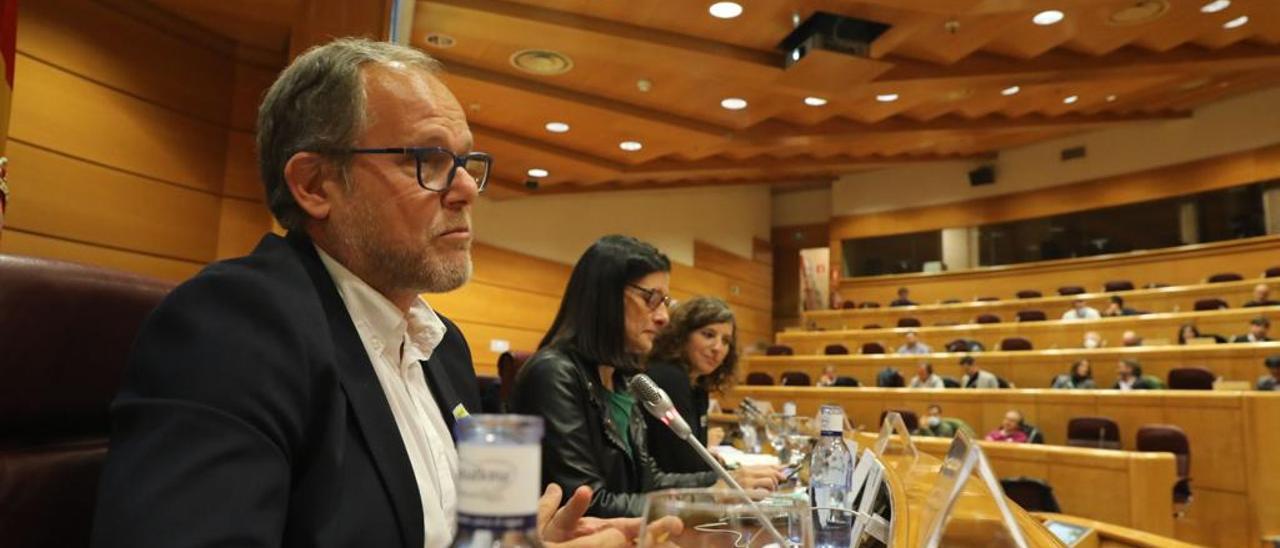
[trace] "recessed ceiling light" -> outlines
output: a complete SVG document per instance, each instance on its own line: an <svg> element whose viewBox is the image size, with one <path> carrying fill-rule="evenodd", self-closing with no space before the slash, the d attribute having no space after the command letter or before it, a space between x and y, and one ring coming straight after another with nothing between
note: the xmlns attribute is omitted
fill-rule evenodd
<svg viewBox="0 0 1280 548"><path fill-rule="evenodd" d="M1230 0L1214 0L1204 5L1199 10L1204 13L1216 13L1225 9L1231 5Z"/></svg>
<svg viewBox="0 0 1280 548"><path fill-rule="evenodd" d="M545 169L537 168L532 168L527 171L527 175L532 178L544 178L549 176L549 172Z"/></svg>
<svg viewBox="0 0 1280 548"><path fill-rule="evenodd" d="M1118 97L1114 94L1110 94L1112 95L1108 95L1105 99L1107 102L1114 102L1117 98Z"/></svg>
<svg viewBox="0 0 1280 548"><path fill-rule="evenodd" d="M640 151L643 147L642 143L638 141L623 141L618 145L620 149L626 151L631 152Z"/></svg>
<svg viewBox="0 0 1280 548"><path fill-rule="evenodd" d="M428 34L425 38L425 42L430 46L443 49L447 49L456 45L456 40L452 37L448 35L433 32Z"/></svg>
<svg viewBox="0 0 1280 548"><path fill-rule="evenodd" d="M525 72L540 75L553 75L562 74L572 69L574 65L572 60L562 53L550 50L529 49L516 52L508 59L511 65Z"/></svg>
<svg viewBox="0 0 1280 548"><path fill-rule="evenodd" d="M1006 88L1001 91L1001 94L1005 96L1011 96L1019 93L1021 89L1020 86L1015 85Z"/></svg>
<svg viewBox="0 0 1280 548"><path fill-rule="evenodd" d="M1141 24L1150 22L1163 16L1169 11L1170 7L1168 0L1139 0L1135 3L1131 4L1112 13L1108 19L1108 24L1116 26L1125 26Z"/></svg>
<svg viewBox="0 0 1280 548"><path fill-rule="evenodd" d="M803 99L804 103L809 106L822 106L826 105L828 101L824 98L815 96L810 96Z"/></svg>
<svg viewBox="0 0 1280 548"><path fill-rule="evenodd" d="M546 130L553 133L564 133L569 131L570 127L568 124L561 122L548 122L545 126Z"/></svg>
<svg viewBox="0 0 1280 548"><path fill-rule="evenodd" d="M1037 13L1033 18L1033 22L1038 25L1045 26L1056 24L1064 19L1064 13L1057 10L1047 10Z"/></svg>
<svg viewBox="0 0 1280 548"><path fill-rule="evenodd" d="M724 108L730 110L740 110L746 108L748 104L745 99L734 97L730 97L722 100L720 104Z"/></svg>
<svg viewBox="0 0 1280 548"><path fill-rule="evenodd" d="M1072 104L1078 101L1079 97L1076 95L1072 95L1063 99L1063 103L1066 104Z"/></svg>
<svg viewBox="0 0 1280 548"><path fill-rule="evenodd" d="M723 1L712 4L709 8L709 12L712 16L723 19L731 19L739 16L743 11L742 6L735 2Z"/></svg>
<svg viewBox="0 0 1280 548"><path fill-rule="evenodd" d="M875 99L880 102L892 102L898 100L899 95L895 93L889 93L885 94L878 94Z"/></svg>
<svg viewBox="0 0 1280 548"><path fill-rule="evenodd" d="M1242 15L1238 17L1227 22L1223 24L1223 29L1234 29L1242 26L1249 22L1249 17L1246 15Z"/></svg>

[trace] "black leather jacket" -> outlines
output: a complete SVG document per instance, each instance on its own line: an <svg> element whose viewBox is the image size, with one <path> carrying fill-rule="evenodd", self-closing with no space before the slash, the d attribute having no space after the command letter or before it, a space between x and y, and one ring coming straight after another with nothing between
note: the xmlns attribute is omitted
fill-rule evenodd
<svg viewBox="0 0 1280 548"><path fill-rule="evenodd" d="M566 500L579 485L589 485L594 492L586 514L604 518L640 516L644 510L644 493L669 488L711 486L717 478L713 472L679 474L662 472L648 453L646 439L645 412L638 403L632 410L629 426L630 448L629 453L616 430L607 408L607 390L599 381L598 367L569 350L544 348L529 359L517 375L511 405L516 413L542 416L545 424L545 434L542 444L542 485L554 482L561 486ZM620 375L615 381L615 387L626 386Z"/></svg>

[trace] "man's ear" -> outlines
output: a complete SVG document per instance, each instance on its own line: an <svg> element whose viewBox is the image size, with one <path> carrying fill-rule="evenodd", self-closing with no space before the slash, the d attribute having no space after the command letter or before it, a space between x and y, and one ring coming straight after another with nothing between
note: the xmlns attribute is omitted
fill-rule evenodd
<svg viewBox="0 0 1280 548"><path fill-rule="evenodd" d="M322 220L329 216L332 206L333 193L339 186L324 184L331 182L341 185L339 170L328 158L313 152L297 152L289 159L284 168L285 182L295 201L304 212L313 219Z"/></svg>

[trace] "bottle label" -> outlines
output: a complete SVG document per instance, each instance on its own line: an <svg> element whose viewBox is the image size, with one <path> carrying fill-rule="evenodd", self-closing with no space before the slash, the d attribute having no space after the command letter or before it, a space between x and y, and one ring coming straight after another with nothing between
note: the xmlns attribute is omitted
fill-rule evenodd
<svg viewBox="0 0 1280 548"><path fill-rule="evenodd" d="M459 448L458 507L461 523L463 514L473 519L483 517L499 518L536 516L538 499L540 494L541 450L540 445L461 444Z"/></svg>
<svg viewBox="0 0 1280 548"><path fill-rule="evenodd" d="M820 427L822 435L837 435L842 434L844 427L844 418L842 414L834 413L830 414L821 414Z"/></svg>

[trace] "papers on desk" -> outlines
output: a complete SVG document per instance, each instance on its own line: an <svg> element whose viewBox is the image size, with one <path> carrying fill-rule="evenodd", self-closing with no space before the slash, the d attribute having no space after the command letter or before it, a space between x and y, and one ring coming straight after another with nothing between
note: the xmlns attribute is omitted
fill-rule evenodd
<svg viewBox="0 0 1280 548"><path fill-rule="evenodd" d="M767 454L754 454L746 453L734 447L725 445L711 447L711 451L715 453L729 466L775 465L780 464L780 460L775 455Z"/></svg>

